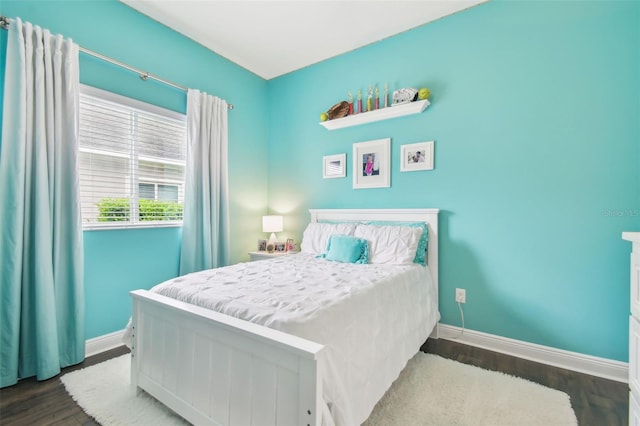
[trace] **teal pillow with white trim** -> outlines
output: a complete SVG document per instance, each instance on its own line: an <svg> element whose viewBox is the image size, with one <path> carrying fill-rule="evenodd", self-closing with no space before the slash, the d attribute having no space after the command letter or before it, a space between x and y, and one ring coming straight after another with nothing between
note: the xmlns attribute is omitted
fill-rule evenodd
<svg viewBox="0 0 640 426"><path fill-rule="evenodd" d="M320 256L328 260L345 263L366 264L369 262L369 248L367 240L345 235L335 234L330 236L327 245L326 252Z"/></svg>

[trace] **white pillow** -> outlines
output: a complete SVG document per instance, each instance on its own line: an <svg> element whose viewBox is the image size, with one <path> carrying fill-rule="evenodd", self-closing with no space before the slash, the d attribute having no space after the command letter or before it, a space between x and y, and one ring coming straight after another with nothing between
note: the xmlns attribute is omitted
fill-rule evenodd
<svg viewBox="0 0 640 426"><path fill-rule="evenodd" d="M412 264L414 260L422 231L420 227L397 226L387 225L383 226L373 225L364 225L360 224L356 228L353 235L356 237L366 239L369 243L369 263L374 264Z"/></svg>
<svg viewBox="0 0 640 426"><path fill-rule="evenodd" d="M356 226L356 223L340 223L336 224L324 223L317 223L313 222L308 224L307 228L305 229L300 247L301 253L323 254L326 250L329 237L333 234L338 234L352 236Z"/></svg>

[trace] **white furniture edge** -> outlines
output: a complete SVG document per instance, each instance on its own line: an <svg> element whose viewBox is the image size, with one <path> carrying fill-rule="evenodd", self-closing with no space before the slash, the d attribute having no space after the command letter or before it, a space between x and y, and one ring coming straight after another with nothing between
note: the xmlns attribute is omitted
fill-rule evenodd
<svg viewBox="0 0 640 426"><path fill-rule="evenodd" d="M371 111L350 115L340 118L324 121L319 124L329 130L333 130L348 127L384 120L408 115L419 114L431 104L426 98L426 100L416 101Z"/></svg>
<svg viewBox="0 0 640 426"><path fill-rule="evenodd" d="M622 239L628 241L633 242L640 243L640 231L638 232L623 232L622 235Z"/></svg>
<svg viewBox="0 0 640 426"><path fill-rule="evenodd" d="M132 320L134 325L131 353L131 385L148 393L192 424L250 424L276 418L280 424L296 424L321 425L323 409L319 362L323 346L298 337L143 290L131 292L133 303Z"/></svg>
<svg viewBox="0 0 640 426"><path fill-rule="evenodd" d="M465 344L541 363L624 383L628 383L628 363L583 354L494 335L467 329L466 328L460 337L461 327L442 324L438 324L439 337L445 339L459 342Z"/></svg>
<svg viewBox="0 0 640 426"><path fill-rule="evenodd" d="M640 363L640 257L640 232L622 232L622 239L632 243L630 257L629 281L630 291L629 342L629 369L628 373L629 393L629 411L628 424L634 426L640 426L640 405L637 400L640 395L640 373L639 369Z"/></svg>
<svg viewBox="0 0 640 426"><path fill-rule="evenodd" d="M253 420L263 424L268 418L276 418L278 424L331 425L332 419L326 415L328 409L322 398L322 384L319 358L324 347L316 343L266 327L235 318L143 290L131 291L133 303L132 316L131 385L143 390L193 424L251 424ZM437 241L437 209L409 209L355 210L310 210L311 220L371 220L424 221L429 224L428 262L432 267L431 272L437 285L438 246ZM179 360L190 359L192 363L184 364ZM265 395L277 395L271 401Z"/></svg>
<svg viewBox="0 0 640 426"><path fill-rule="evenodd" d="M270 253L266 251L252 251L248 253L250 261L256 261L260 260L271 259L283 256L285 256L297 253L298 252L277 252L275 251Z"/></svg>

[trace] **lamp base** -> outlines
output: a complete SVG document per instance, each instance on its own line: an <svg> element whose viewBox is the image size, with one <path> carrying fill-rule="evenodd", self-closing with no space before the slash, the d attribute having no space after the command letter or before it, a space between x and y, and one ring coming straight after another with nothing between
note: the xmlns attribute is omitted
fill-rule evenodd
<svg viewBox="0 0 640 426"><path fill-rule="evenodd" d="M278 241L277 240L275 233L271 233L270 237L268 241L268 244L276 245L274 244Z"/></svg>

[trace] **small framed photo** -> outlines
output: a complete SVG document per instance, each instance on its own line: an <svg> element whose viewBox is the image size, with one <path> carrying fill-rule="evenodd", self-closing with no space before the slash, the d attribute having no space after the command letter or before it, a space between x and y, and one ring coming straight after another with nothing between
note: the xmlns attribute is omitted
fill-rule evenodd
<svg viewBox="0 0 640 426"><path fill-rule="evenodd" d="M297 251L297 247L293 239L287 239L286 242L286 251L289 252L293 252Z"/></svg>
<svg viewBox="0 0 640 426"><path fill-rule="evenodd" d="M391 173L390 166L390 138L382 139L356 143L353 144L353 189L390 187L390 177Z"/></svg>
<svg viewBox="0 0 640 426"><path fill-rule="evenodd" d="M346 153L342 153L344 154L340 154L325 156L323 158L323 179L336 178L342 178L346 176Z"/></svg>
<svg viewBox="0 0 640 426"><path fill-rule="evenodd" d="M274 251L277 252L286 252L286 243L284 242L276 242L275 244Z"/></svg>
<svg viewBox="0 0 640 426"><path fill-rule="evenodd" d="M401 172L429 170L433 170L434 166L434 141L426 141L428 142L423 142L411 144L406 144L401 146L401 163L400 168Z"/></svg>
<svg viewBox="0 0 640 426"><path fill-rule="evenodd" d="M265 239L258 239L258 251L266 251L267 249L267 240Z"/></svg>

